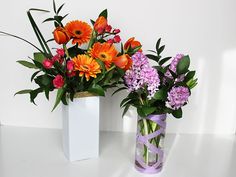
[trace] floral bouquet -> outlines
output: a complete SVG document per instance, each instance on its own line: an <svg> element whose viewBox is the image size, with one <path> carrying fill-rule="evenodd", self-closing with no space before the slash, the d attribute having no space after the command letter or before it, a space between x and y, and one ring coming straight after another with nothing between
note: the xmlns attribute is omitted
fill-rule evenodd
<svg viewBox="0 0 236 177"><path fill-rule="evenodd" d="M190 59L188 55L178 54L174 57L170 57L162 58L161 54L166 46L160 46L161 40L160 38L156 44L156 51L150 50L151 54L144 55L141 50L135 53L132 57L132 67L125 72L124 79L125 87L119 88L116 92L124 89L128 89L129 93L127 97L120 104L124 109L123 115L127 112L130 106L136 107L139 118L138 123L137 143L136 150L136 168L140 171L148 173L154 173L160 171L162 167L163 152L161 148L163 144L162 139L164 135L166 114L171 114L177 118L182 118L182 107L187 104L191 91L197 84L197 79L194 79L195 71L189 71ZM154 60L157 65L151 66L148 59Z"/></svg>
<svg viewBox="0 0 236 177"><path fill-rule="evenodd" d="M54 17L48 18L43 22L53 22L55 26L53 33L53 38L48 40L44 38L32 16L32 11L49 12L41 9L30 9L27 14L33 29L41 47L39 47L25 39L15 35L1 31L0 32L1 34L11 36L17 38L26 42L32 46L38 51L33 54L33 58L29 58L30 61L21 60L17 62L24 66L35 70L31 78L38 86L38 88L22 90L15 94L30 94L30 99L33 103L39 93L44 92L47 99L49 99L49 92L57 90L57 96L53 111L61 100L63 104L67 105L67 96L72 100L77 92L89 92L100 96L104 96L107 89L122 83L121 79L124 75L124 71L130 68L132 61L130 57L137 51L139 50L140 46L134 48L130 47L124 54L124 48L119 35L120 31L119 29L113 29L111 25L108 24L107 15L107 10L102 11L96 20L91 20L91 25L83 21L77 20L71 21L63 25L63 21L68 14L64 16L60 15L61 9L63 8L64 4L57 9L54 1L53 3ZM51 50L48 44L50 41L55 41L59 46ZM118 50L116 44L120 44L120 50Z"/></svg>

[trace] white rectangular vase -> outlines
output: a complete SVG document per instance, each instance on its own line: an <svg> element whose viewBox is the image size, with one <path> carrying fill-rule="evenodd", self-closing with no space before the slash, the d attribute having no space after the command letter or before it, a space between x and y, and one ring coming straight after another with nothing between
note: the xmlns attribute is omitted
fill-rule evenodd
<svg viewBox="0 0 236 177"><path fill-rule="evenodd" d="M99 113L100 101L99 96L89 96L91 97L74 98L73 102L69 101L68 105L63 107L63 148L65 156L71 161L81 160L85 159L94 158L98 157L99 153L99 119L100 111Z"/></svg>

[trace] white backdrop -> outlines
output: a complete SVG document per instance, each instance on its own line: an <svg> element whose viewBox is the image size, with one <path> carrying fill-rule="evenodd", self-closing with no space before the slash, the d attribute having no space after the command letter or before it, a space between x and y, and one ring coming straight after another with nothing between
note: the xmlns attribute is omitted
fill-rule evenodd
<svg viewBox="0 0 236 177"><path fill-rule="evenodd" d="M197 75L199 79L199 84L193 92L190 102L184 109L184 118L181 120L176 120L169 116L168 123L168 132L177 133L234 133L236 128L236 104L235 100L236 96L236 19L236 0L167 0L129 1L125 0L113 1L99 0L93 1L89 0L85 1L73 0L68 1L57 0L57 5L66 2L63 13L70 13L69 17L65 20L79 19L87 21L91 18L95 19L101 10L107 8L109 11L109 23L113 26L121 29L121 36L123 41L134 35L143 45L144 50L153 49L157 38L162 37L163 41L166 46L165 55L174 55L177 53L185 53L190 55L192 60L191 66L197 70ZM30 103L28 96L21 96L12 97L15 92L22 89L35 87L30 83L31 71L17 64L15 60L25 59L32 54L32 48L26 44L13 38L4 37L0 36L0 49L1 53L0 76L1 80L0 95L0 120L3 125L56 128L61 128L61 107L51 113L51 109L56 95L52 94L49 102L45 99L43 95L37 98L37 107ZM26 38L35 43L37 42L26 15L26 10L32 7L48 9L52 10L52 1L44 0L39 1L25 0L18 1L14 0L8 0L1 3L0 10L0 30L10 32ZM126 116L122 120L119 105L120 101L126 93L121 93L111 98L111 90L106 98L102 99L102 119L100 123L102 130L125 131L135 131L136 127L135 120L136 115L134 110L130 110ZM40 24L42 31L47 38L51 38L52 34L53 26L48 24ZM39 22L48 17L49 14L38 13L34 15Z"/></svg>

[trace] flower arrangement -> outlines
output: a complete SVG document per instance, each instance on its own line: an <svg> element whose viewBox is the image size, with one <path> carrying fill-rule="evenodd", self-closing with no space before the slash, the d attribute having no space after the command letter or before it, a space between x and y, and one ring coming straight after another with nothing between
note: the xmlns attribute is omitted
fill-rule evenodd
<svg viewBox="0 0 236 177"><path fill-rule="evenodd" d="M156 44L156 51L150 50L151 54L146 55L140 50L132 56L132 66L125 73L123 78L125 86L118 89L113 93L126 89L129 93L127 97L122 100L120 106L124 108L123 115L127 112L130 106L136 107L139 118L138 119L137 142L136 146L135 165L136 169L144 173L157 173L162 169L163 163L163 141L166 123L166 114L171 114L176 118L182 118L182 107L188 103L189 96L191 95L191 91L197 84L197 79L194 78L196 72L189 70L190 63L190 59L188 55L178 54L173 57L168 57L162 58L161 54L166 46L161 46L161 39L159 39ZM154 60L157 65L151 66L149 59Z"/></svg>
<svg viewBox="0 0 236 177"><path fill-rule="evenodd" d="M68 22L64 25L63 22L67 15L60 15L61 9L63 8L64 4L57 8L55 3L53 0L54 17L48 18L42 22L54 22L55 28L53 31L53 38L49 40L45 40L32 16L32 11L50 12L42 9L29 9L27 14L33 29L41 47L38 47L32 43L25 39L15 35L1 31L0 32L2 34L14 37L24 41L34 47L38 51L33 54L34 58L29 58L31 61L20 60L19 63L26 67L36 70L31 77L31 81L34 81L39 87L35 89L27 89L19 91L15 94L30 94L30 101L35 104L35 99L39 93L44 92L47 99L49 99L49 93L57 89L57 95L53 111L61 101L66 106L68 97L73 101L74 95L78 92L86 91L100 96L104 96L107 89L122 83L122 78L126 70L130 68L132 63L131 56L142 47L137 45L127 48L128 44L127 43L124 47L119 36L120 30L114 28L108 24L107 14L107 10L102 11L96 20L91 20L91 25L84 21L76 20ZM48 42L55 41L58 45L56 48L50 49ZM117 47L118 43L120 46L118 51ZM131 39L128 43L133 42Z"/></svg>

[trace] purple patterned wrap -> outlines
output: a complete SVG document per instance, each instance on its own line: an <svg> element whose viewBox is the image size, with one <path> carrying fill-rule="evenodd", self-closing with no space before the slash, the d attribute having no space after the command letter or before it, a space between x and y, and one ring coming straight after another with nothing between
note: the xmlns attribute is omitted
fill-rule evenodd
<svg viewBox="0 0 236 177"><path fill-rule="evenodd" d="M165 134L166 122L166 114L162 114L158 115L150 115L146 118L156 123L160 128L154 132L147 135L141 135L140 131L137 132L137 136L136 141L141 144L146 146L150 152L154 153L158 155L158 159L157 160L154 164L150 165L145 164L145 161L143 156L136 153L135 158L135 168L139 171L143 173L153 174L156 173L160 172L162 169L164 152L162 148L161 147L157 147L154 145L150 143L150 140L156 137L162 135L160 134Z"/></svg>

